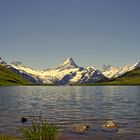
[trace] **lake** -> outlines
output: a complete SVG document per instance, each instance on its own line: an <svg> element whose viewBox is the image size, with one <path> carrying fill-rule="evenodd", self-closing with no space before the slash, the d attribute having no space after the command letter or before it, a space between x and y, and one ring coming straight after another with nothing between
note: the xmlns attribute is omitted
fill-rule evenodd
<svg viewBox="0 0 140 140"><path fill-rule="evenodd" d="M106 140L110 139L117 140L140 140L140 86L83 86L85 87L79 86L20 86L18 87L0 87L0 132L10 134L18 135L18 127L24 125L20 121L21 117L26 116L30 121L33 116L37 117L41 115L43 120L44 119L50 122L56 122L61 129L62 133L66 139L70 138L75 140L77 139L90 140L95 139L100 140ZM113 120L117 122L119 126L119 131L112 133L102 131L101 126L106 120ZM72 126L79 123L84 123L90 126L89 130L83 133L75 133Z"/></svg>

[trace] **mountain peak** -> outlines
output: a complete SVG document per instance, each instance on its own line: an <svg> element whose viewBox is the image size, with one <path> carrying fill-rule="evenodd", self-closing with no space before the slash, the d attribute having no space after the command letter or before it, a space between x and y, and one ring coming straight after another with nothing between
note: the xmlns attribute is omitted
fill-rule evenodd
<svg viewBox="0 0 140 140"><path fill-rule="evenodd" d="M23 64L19 61L15 61L10 64L18 66L23 66Z"/></svg>
<svg viewBox="0 0 140 140"><path fill-rule="evenodd" d="M71 64L74 64L75 63L74 60L70 57L66 58L63 62L63 64L69 64L67 63Z"/></svg>
<svg viewBox="0 0 140 140"><path fill-rule="evenodd" d="M102 72L109 70L111 67L111 65L105 64L102 66Z"/></svg>
<svg viewBox="0 0 140 140"><path fill-rule="evenodd" d="M62 64L58 67L56 68L78 68L78 67L75 63L73 59L70 57L69 57L65 59Z"/></svg>

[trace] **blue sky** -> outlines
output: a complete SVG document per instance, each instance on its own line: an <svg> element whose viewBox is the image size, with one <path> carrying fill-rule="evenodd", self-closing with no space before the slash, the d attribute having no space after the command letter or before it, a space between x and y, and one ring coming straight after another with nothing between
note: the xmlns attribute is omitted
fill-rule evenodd
<svg viewBox="0 0 140 140"><path fill-rule="evenodd" d="M38 69L43 69L57 65L62 62L64 58L68 57L72 57L78 65L83 66L93 65L99 67L103 64L123 65L124 64L134 63L140 60L140 0L0 0L0 56L8 62L8 63L14 61L18 60L22 62L26 65Z"/></svg>

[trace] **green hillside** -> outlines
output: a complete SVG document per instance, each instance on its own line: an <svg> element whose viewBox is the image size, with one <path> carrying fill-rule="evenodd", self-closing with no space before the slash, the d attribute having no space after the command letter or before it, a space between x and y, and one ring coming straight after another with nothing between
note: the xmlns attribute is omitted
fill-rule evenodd
<svg viewBox="0 0 140 140"><path fill-rule="evenodd" d="M7 85L24 85L31 84L29 82L25 80L21 77L10 70L4 66L0 64L0 86Z"/></svg>

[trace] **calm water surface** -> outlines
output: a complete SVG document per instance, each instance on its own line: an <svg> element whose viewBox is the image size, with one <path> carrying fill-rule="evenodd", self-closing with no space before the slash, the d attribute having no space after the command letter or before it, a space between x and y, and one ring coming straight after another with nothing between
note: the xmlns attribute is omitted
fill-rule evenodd
<svg viewBox="0 0 140 140"><path fill-rule="evenodd" d="M0 132L4 133L13 134L18 134L18 127L24 125L20 123L21 116L26 116L30 120L33 115L35 116L42 115L42 119L45 119L51 122L57 122L61 128L61 130L64 134L66 136L72 137L76 139L82 139L86 140L88 139L92 140L93 138L98 140L101 139L107 140L111 139L120 140L140 140L140 86L106 86L88 87L84 87L60 86L54 86L50 87L46 86L35 86L31 87L0 87ZM103 132L101 128L103 122L110 119L118 122L120 127L118 132L112 133ZM89 131L79 134L73 132L72 126L78 123L85 123L90 125Z"/></svg>

